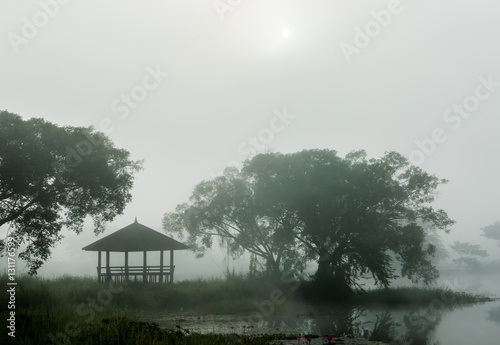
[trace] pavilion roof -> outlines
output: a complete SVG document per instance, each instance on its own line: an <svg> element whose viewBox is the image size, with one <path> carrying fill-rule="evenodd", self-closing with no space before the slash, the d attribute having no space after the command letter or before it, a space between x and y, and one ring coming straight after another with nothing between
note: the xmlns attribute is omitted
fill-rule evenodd
<svg viewBox="0 0 500 345"><path fill-rule="evenodd" d="M188 246L137 222L137 218L135 222L81 249L88 251L101 251L124 252L147 251L176 250L182 250L189 249Z"/></svg>

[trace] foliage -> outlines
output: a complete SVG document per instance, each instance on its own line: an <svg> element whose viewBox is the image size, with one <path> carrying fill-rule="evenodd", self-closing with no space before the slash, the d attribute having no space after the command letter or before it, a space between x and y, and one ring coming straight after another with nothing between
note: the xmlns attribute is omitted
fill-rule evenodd
<svg viewBox="0 0 500 345"><path fill-rule="evenodd" d="M178 333L161 329L157 325L140 321L149 318L144 315L144 311L159 312L162 317L167 313L202 315L206 311L209 316L215 314L243 314L243 320L256 311L255 301L262 302L269 299L276 286L265 280L253 280L237 274L230 279L192 280L168 284L131 284L124 286L114 285L110 297L106 292L110 287L99 283L94 278L66 276L50 279L23 275L16 277L16 344L48 344L48 334L58 335L59 343L76 344L89 344L114 343L131 344L174 343L174 337L182 344L220 344L224 335L206 335L190 334L188 338L185 331ZM459 293L446 289L398 288L372 290L356 293L342 309L349 320L335 311L336 325L344 331L350 326L349 321L355 321L350 313L361 306L383 305L427 307L437 300L444 301L447 310L457 306L492 300L469 294ZM287 295L286 302L274 306L279 315L290 315L294 321L298 315L325 315L333 307L325 303L311 306L301 304L292 296ZM267 344L271 336L253 337L232 334L230 343ZM7 305L9 294L1 294L0 305ZM0 278L0 283L5 287L9 277L4 273ZM7 319L8 309L0 311L0 317ZM271 315L270 319L282 320ZM81 330L74 336L70 333ZM321 317L317 321L329 320ZM61 334L66 333L66 338Z"/></svg>
<svg viewBox="0 0 500 345"><path fill-rule="evenodd" d="M431 258L431 262L435 265L446 260L450 258L449 252L443 241L441 236L438 232L438 230L426 224L421 224L424 229L425 233L425 240L424 242L426 246L432 245L435 249L433 257Z"/></svg>
<svg viewBox="0 0 500 345"><path fill-rule="evenodd" d="M262 199L267 200L267 207L281 203L301 226L293 228L292 233L300 245L305 248L305 256L318 262L318 269L315 275L316 281L326 287L332 281L340 288L353 286L357 277L370 272L377 284L388 286L390 281L396 277L393 267L394 258L402 264L401 274L415 281L432 282L438 274L429 259L435 251L434 245L424 245L425 232L420 223L428 224L436 229L447 231L452 222L443 210L435 210L429 205L434 201L435 190L439 184L446 182L424 172L420 168L409 165L407 159L395 152L388 152L382 158L367 160L365 151L352 152L343 159L337 156L335 151L323 150L312 150L286 155L277 154L259 155L243 168L257 186L256 194L260 193Z"/></svg>
<svg viewBox="0 0 500 345"><path fill-rule="evenodd" d="M351 299L350 303L354 305L375 306L392 306L396 307L403 306L427 306L438 299L444 301L447 308L451 308L462 305L472 304L480 302L492 301L493 299L488 297L474 294L454 291L446 287L442 288L436 287L399 287L397 288L391 288L387 289L383 288L357 292Z"/></svg>
<svg viewBox="0 0 500 345"><path fill-rule="evenodd" d="M500 222L498 221L494 223L482 228L483 233L482 236L486 237L486 238L495 240L500 241Z"/></svg>
<svg viewBox="0 0 500 345"><path fill-rule="evenodd" d="M31 274L36 274L37 269L50 257L52 247L61 239L60 231L64 225L72 231L81 232L85 218L89 215L93 220L96 234L102 231L105 223L111 221L122 212L132 197L130 191L133 185L133 174L142 168L140 162L131 160L129 152L114 147L113 143L105 135L90 128L76 127L61 127L39 118L24 120L19 116L5 111L0 111L0 226L7 225L13 229L10 235L15 238L18 246L25 244L25 248L18 256L27 261ZM1 240L0 248L4 249L5 245Z"/></svg>
<svg viewBox="0 0 500 345"><path fill-rule="evenodd" d="M370 334L369 340L376 341L382 341L386 343L390 343L393 338L394 340L394 335L396 332L396 328L398 324L392 320L392 318L388 312L386 312L381 315L377 315L377 319L375 323L373 331Z"/></svg>
<svg viewBox="0 0 500 345"><path fill-rule="evenodd" d="M187 344L205 345L226 344L247 344L264 345L277 338L276 336L265 335L253 336L247 336L232 334L197 334L181 328L175 331L162 329L155 323L140 321L122 317L123 318L115 318L105 319L100 323L95 323L84 329L80 335L74 339L74 344L92 344L101 343L102 339L106 339L106 344L127 345L140 345Z"/></svg>
<svg viewBox="0 0 500 345"><path fill-rule="evenodd" d="M463 265L469 268L475 268L479 266L478 257L487 257L488 255L486 250L481 249L480 245L473 245L469 243L455 241L453 245L450 246L453 251L458 255L458 258L451 260L458 265L459 269Z"/></svg>
<svg viewBox="0 0 500 345"><path fill-rule="evenodd" d="M174 213L166 213L163 223L165 231L188 236L188 244L201 255L211 246L215 237L236 256L246 250L265 261L265 266L270 275L278 276L287 269L301 273L309 259L317 262L316 283L328 293L334 284L335 290L349 292L359 276L370 273L378 284L387 286L395 277L394 260L401 262L401 274L416 282L422 279L426 283L432 282L439 274L430 261L436 246L425 242L425 230L421 224L447 232L453 223L443 210L435 210L431 207L438 185L446 182L424 172L420 168L411 166L405 158L396 152L386 153L382 158L367 160L364 151L352 152L344 158L338 157L334 150L306 150L301 152L285 155L277 153L260 154L245 162L241 171L234 168L227 169L224 174L210 181L204 181L196 186L189 203L179 205Z"/></svg>
<svg viewBox="0 0 500 345"><path fill-rule="evenodd" d="M163 227L167 232L179 234L182 238L184 234L188 234L187 244L201 257L207 249L212 246L214 237L218 239L220 244L227 247L230 254L236 257L242 254L246 250L264 260L267 271L278 278L283 270L303 271L305 262L297 257L294 238L290 234L290 229L298 225L295 220L287 216L289 212L284 204L277 204L272 207L267 207L267 203L255 193L255 186L253 182L235 168L227 168L223 176L217 177L210 181L204 181L196 186L190 199L191 203L178 205L174 213L167 213L163 220Z"/></svg>

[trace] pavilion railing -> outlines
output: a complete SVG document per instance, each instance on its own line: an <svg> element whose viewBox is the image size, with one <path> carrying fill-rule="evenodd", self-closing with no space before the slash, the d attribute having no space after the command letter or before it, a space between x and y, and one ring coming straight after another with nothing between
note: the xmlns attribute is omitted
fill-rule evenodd
<svg viewBox="0 0 500 345"><path fill-rule="evenodd" d="M156 283L157 282L173 282L173 277L175 266L152 266L127 266L129 267L121 266L112 266L108 267L104 266L102 267L97 267L98 279L99 282L108 282L112 280L116 282L132 281L136 282L139 281Z"/></svg>

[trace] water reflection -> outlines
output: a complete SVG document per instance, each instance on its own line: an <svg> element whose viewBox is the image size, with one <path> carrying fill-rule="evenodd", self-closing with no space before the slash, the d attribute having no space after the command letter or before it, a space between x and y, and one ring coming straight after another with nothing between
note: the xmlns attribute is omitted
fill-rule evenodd
<svg viewBox="0 0 500 345"><path fill-rule="evenodd" d="M500 296L500 274L456 276L450 275L443 277L439 284L449 288L433 301L419 308L392 309L385 307L367 309L330 305L302 305L297 313L283 313L279 307L272 309L257 309L252 312L237 314L197 314L186 311L174 314L168 313L145 316L144 319L154 321L164 328L177 329L176 325L194 332L228 334L229 339L234 336L244 334L286 334L290 335L307 334L338 336L344 334L348 335L363 336L371 340L397 345L435 345L438 341L442 345L469 344L493 344L498 344L500 337L500 300L483 304L466 304L467 300L461 300L467 295L463 292L478 293L494 297L494 293ZM256 327L244 329L242 325L251 325Z"/></svg>
<svg viewBox="0 0 500 345"><path fill-rule="evenodd" d="M366 316L366 309L353 308L347 307L339 307L334 309L330 309L329 312L320 315L316 315L312 318L314 321L314 325L317 331L317 334L332 335L340 335L344 334L349 335L365 335L365 327L372 322L363 318Z"/></svg>
<svg viewBox="0 0 500 345"><path fill-rule="evenodd" d="M388 344L401 345L434 345L438 339L441 344L456 344L449 339L463 323L462 315L473 315L468 326L484 322L486 318L494 322L496 328L500 322L500 305L496 304L493 308L486 305L478 305L466 307L450 307L451 297L446 295L424 307L415 308L395 309L381 308L377 309L361 308L342 306L304 306L306 311L298 313L283 313L275 312L266 315L253 313L234 315L223 315L209 314L200 316L190 313L170 315L152 319L163 327L168 328L182 327L193 332L228 334L228 339L237 339L236 335L271 334L286 334L291 335L304 334L363 337L373 341L381 341ZM479 316L482 310L483 319Z"/></svg>
<svg viewBox="0 0 500 345"><path fill-rule="evenodd" d="M404 335L400 337L400 341L403 341L403 344L416 345L426 345L430 343L429 341L431 333L435 330L440 322L441 322L444 311L441 311L437 313L430 315L421 311L417 312L414 312L404 316L404 320L405 330Z"/></svg>
<svg viewBox="0 0 500 345"><path fill-rule="evenodd" d="M394 321L390 313L389 312L385 312L380 315L378 314L376 315L377 319L375 323L372 331L368 338L369 340L380 341L387 343L393 342L395 338L396 332L397 327L401 325L400 323Z"/></svg>
<svg viewBox="0 0 500 345"><path fill-rule="evenodd" d="M366 338L370 340L394 344L417 345L426 345L430 344L431 335L441 321L443 314L450 310L435 310L431 313L427 310L423 308L416 310L402 312L402 311L373 310L353 308L342 308L332 313L328 316L322 315L314 319L314 324L317 328L317 334L328 335L352 335Z"/></svg>

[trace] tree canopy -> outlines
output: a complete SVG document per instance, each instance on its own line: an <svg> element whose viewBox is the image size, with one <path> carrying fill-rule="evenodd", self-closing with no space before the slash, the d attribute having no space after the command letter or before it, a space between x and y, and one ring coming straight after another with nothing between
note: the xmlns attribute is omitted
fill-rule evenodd
<svg viewBox="0 0 500 345"><path fill-rule="evenodd" d="M52 247L62 238L60 232L63 226L80 233L86 216L92 217L96 233L102 232L104 224L112 220L121 213L132 198L130 191L133 185L134 173L141 169L141 162L131 160L129 152L115 147L108 137L92 128L74 127L61 127L39 118L24 120L18 115L1 110L0 115L0 226L5 225L11 227L10 236L14 237L18 246L26 245L19 257L27 261L31 274L35 274L37 270L50 256ZM3 249L5 244L2 240L0 245Z"/></svg>
<svg viewBox="0 0 500 345"><path fill-rule="evenodd" d="M483 236L489 239L500 241L500 222L498 221L494 223L484 227L481 229L483 232L482 236Z"/></svg>
<svg viewBox="0 0 500 345"><path fill-rule="evenodd" d="M172 233L187 234L189 244L202 254L216 238L236 256L246 250L264 260L267 272L275 276L286 268L302 272L307 262L315 261L318 267L313 279L326 286L331 283L348 290L356 284L356 279L369 272L378 284L388 286L391 280L397 277L394 266L395 261L401 263L401 275L416 281L432 282L439 274L430 261L435 249L432 244L426 244L423 224L447 232L453 223L443 210L434 210L431 205L438 185L446 182L413 166L401 155L395 152L389 152L379 159L367 159L364 151L352 152L342 159L332 150L306 150L290 154L271 153L258 155L245 162L241 171L235 168L227 169L223 175L197 185L188 203L179 205L174 212L165 214L164 229Z"/></svg>
<svg viewBox="0 0 500 345"><path fill-rule="evenodd" d="M277 275L284 269L303 270L305 262L297 259L294 239L290 235L290 228L298 225L292 215L288 216L288 211L285 206L277 204L269 208L255 193L255 187L253 183L235 168L226 168L224 176L217 177L210 181L204 181L197 185L191 197L191 204L182 204L177 206L176 212L165 214L163 221L163 227L168 232L180 234L181 239L186 231L188 235L187 243L201 258L207 249L211 247L215 238L219 240L220 244L227 247L230 254L234 257L241 255L246 250L264 260L267 271Z"/></svg>
<svg viewBox="0 0 500 345"><path fill-rule="evenodd" d="M451 260L455 263L457 263L459 269L463 264L468 268L477 268L479 265L478 257L487 257L488 255L487 250L481 249L480 245L473 245L467 242L463 242L455 241L453 245L450 246L453 251L458 255L458 258Z"/></svg>

